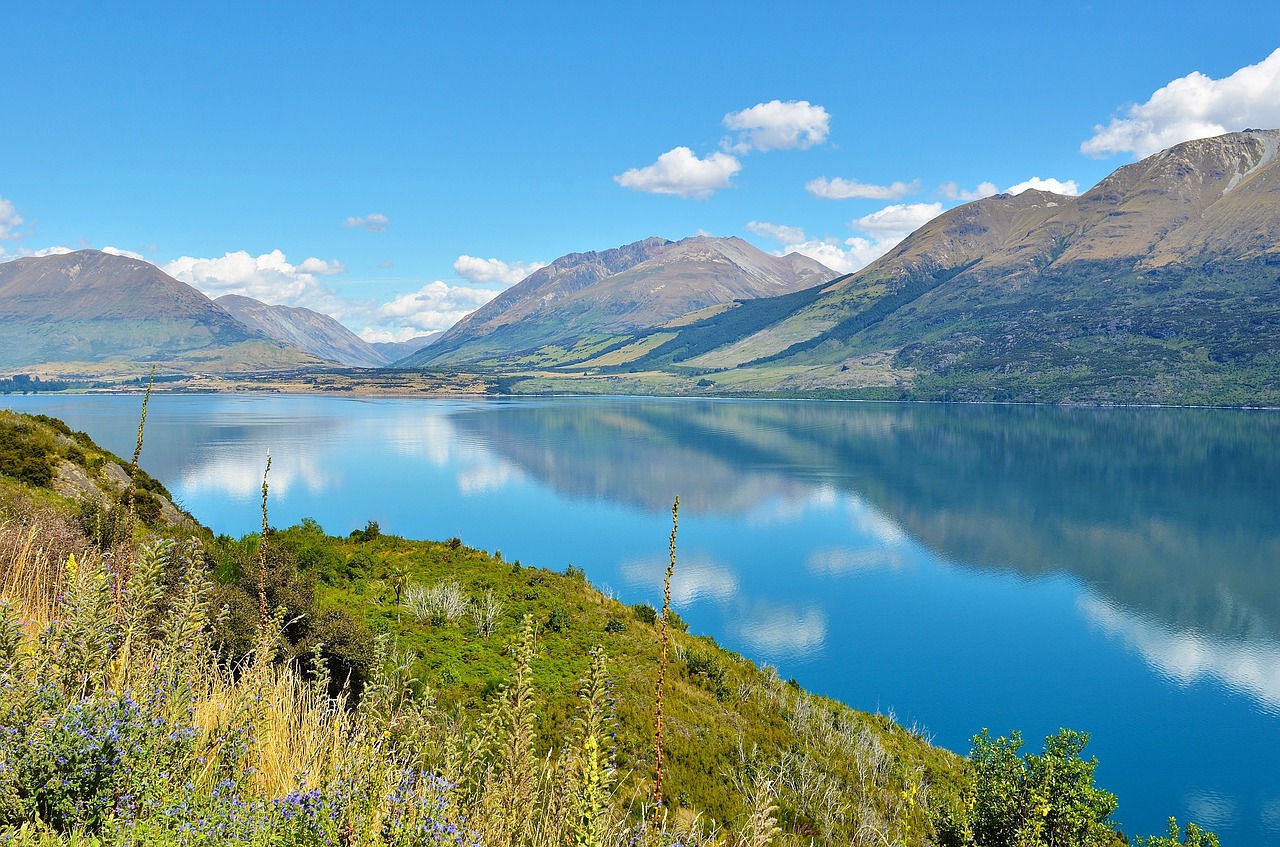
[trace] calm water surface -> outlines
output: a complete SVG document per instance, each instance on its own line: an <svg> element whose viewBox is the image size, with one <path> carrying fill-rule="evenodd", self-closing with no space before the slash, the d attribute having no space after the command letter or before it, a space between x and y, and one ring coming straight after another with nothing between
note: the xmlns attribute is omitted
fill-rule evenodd
<svg viewBox="0 0 1280 847"><path fill-rule="evenodd" d="M582 567L596 585L628 602L659 602L672 499L681 495L680 558L672 599L691 627L819 692L926 730L936 743L967 753L970 736L986 726L999 735L1020 728L1038 753L1040 739L1064 725L1092 732L1098 782L1121 797L1116 817L1130 834L1162 832L1168 814L1209 825L1230 845L1280 844L1280 414L1273 412L621 399L359 400L323 397L156 395L151 406L142 461L192 513L220 533L253 533L265 453L272 451L272 523L283 527L310 516L335 535L378 521L384 531L417 538L461 537L468 544L547 568ZM140 401L137 396L0 397L0 405L59 416L123 456L132 453Z"/></svg>

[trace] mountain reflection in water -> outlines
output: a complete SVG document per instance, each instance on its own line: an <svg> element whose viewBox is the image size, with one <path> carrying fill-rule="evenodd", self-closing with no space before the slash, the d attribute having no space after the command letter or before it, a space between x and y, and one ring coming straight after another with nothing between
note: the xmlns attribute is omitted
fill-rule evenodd
<svg viewBox="0 0 1280 847"><path fill-rule="evenodd" d="M936 740L963 753L975 731L1022 729L1031 741L1066 725L1093 732L1101 784L1122 797L1118 818L1130 833L1161 831L1169 813L1214 825L1229 843L1280 843L1280 732L1280 508L1280 413L1258 411L624 399L418 400L156 395L151 408L142 463L217 532L254 533L263 463L272 451L272 524L284 526L310 516L338 535L377 519L385 531L422 539L451 537L550 569L576 563L602 589L627 601L660 602L672 498L681 495L680 553L672 600L693 627L813 688L862 708L893 710L908 724L922 719ZM10 397L12 407L58 415L123 456L133 452L139 397Z"/></svg>

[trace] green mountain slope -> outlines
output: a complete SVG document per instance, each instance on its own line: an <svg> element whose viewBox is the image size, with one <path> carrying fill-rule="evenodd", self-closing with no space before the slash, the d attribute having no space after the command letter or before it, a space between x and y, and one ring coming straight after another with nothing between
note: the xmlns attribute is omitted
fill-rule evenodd
<svg viewBox="0 0 1280 847"><path fill-rule="evenodd" d="M23 367L52 363L80 363L87 364L160 362L175 370L247 370L321 363L318 359L245 326L197 290L170 277L146 262L91 249L64 254L20 259L0 264L0 367Z"/></svg>
<svg viewBox="0 0 1280 847"><path fill-rule="evenodd" d="M1253 131L1183 144L1123 168L1078 199L1032 191L977 201L939 216L871 266L733 350L722 349L687 364L725 368L838 367L860 354L891 353L894 367L913 375L911 396L1098 402L1280 403L1280 248L1273 237L1280 229L1278 131Z"/></svg>

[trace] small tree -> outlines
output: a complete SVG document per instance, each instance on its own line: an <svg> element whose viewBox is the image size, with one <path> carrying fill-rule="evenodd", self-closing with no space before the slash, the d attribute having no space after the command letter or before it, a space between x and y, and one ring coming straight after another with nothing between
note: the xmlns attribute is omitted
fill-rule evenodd
<svg viewBox="0 0 1280 847"><path fill-rule="evenodd" d="M941 842L948 847L977 844L986 847L1106 847L1116 842L1117 834L1109 817L1117 806L1116 796L1093 785L1096 758L1085 760L1081 756L1090 736L1067 728L1046 739L1044 755L1018 755L1023 742L1019 732L993 740L986 729L973 739L965 804L938 827Z"/></svg>

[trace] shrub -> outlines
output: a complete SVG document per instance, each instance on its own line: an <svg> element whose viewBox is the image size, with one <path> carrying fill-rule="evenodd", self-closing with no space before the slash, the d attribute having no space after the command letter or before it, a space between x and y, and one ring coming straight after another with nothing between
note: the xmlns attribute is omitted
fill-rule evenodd
<svg viewBox="0 0 1280 847"><path fill-rule="evenodd" d="M1109 818L1117 804L1115 795L1095 787L1092 781L1097 759L1084 760L1081 755L1089 739L1088 734L1065 729L1045 739L1045 754L1018 756L1023 741L1018 731L993 740L986 729L973 739L969 771L969 803L949 815L938 827L942 845L957 846L974 842L991 847L1017 847L1024 844L1069 844L1081 847L1107 847L1116 841L1116 832Z"/></svg>
<svg viewBox="0 0 1280 847"><path fill-rule="evenodd" d="M560 633L568 631L571 625L571 619L567 612L560 609L551 611L545 623L545 629L550 632Z"/></svg>
<svg viewBox="0 0 1280 847"><path fill-rule="evenodd" d="M636 604L631 607L633 612L639 621L649 624L654 624L657 619L657 611L653 606L646 602Z"/></svg>

